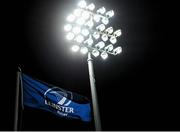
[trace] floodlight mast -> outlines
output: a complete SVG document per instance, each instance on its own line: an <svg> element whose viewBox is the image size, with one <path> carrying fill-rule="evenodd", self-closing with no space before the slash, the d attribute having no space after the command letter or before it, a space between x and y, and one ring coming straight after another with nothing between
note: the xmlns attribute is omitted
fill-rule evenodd
<svg viewBox="0 0 180 132"><path fill-rule="evenodd" d="M95 77L94 72L92 55L95 57L102 56L100 57L104 60L108 58L108 55L112 55L116 56L122 52L122 48L120 46L116 48L117 38L117 37L121 36L121 29L114 31L113 27L105 27L109 24L109 19L114 16L114 11L112 10L106 12L106 9L103 7L99 8L96 12L92 11L95 9L95 5L92 3L88 5L85 1L86 0L81 0L78 4L79 8L74 10L73 14L71 14L67 17L67 21L69 22L66 26L65 24L64 30L67 32L66 37L69 40L74 41L73 43L72 51L76 52L80 51L83 54L88 54L88 58L87 58L89 74L90 83L92 100L95 129L97 131L101 131L101 124L99 108L98 104L98 100L95 82ZM102 39L101 41L98 39Z"/></svg>
<svg viewBox="0 0 180 132"><path fill-rule="evenodd" d="M93 64L93 60L91 56L91 54L92 53L88 52L88 60L87 58L88 64L89 75L91 90L92 101L93 109L94 119L96 131L101 131L101 121L100 119L99 108L97 94L96 90L95 79Z"/></svg>

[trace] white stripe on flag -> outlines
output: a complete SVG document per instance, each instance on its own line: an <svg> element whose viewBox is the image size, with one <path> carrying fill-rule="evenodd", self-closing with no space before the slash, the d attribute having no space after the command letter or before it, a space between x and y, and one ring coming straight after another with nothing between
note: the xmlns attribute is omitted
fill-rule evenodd
<svg viewBox="0 0 180 132"><path fill-rule="evenodd" d="M65 103L66 99L66 97L63 97L58 103L59 105L63 105Z"/></svg>
<svg viewBox="0 0 180 132"><path fill-rule="evenodd" d="M70 100L64 105L67 106L71 103L71 100Z"/></svg>

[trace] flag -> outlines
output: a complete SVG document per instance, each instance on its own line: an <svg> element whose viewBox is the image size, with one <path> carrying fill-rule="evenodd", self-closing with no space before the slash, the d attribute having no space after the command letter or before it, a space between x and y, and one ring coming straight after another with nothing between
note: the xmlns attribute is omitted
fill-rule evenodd
<svg viewBox="0 0 180 132"><path fill-rule="evenodd" d="M79 119L83 121L91 121L91 111L90 102L87 98L76 93L71 92L63 89L59 87L55 86L49 84L30 77L25 74L22 73L22 77L23 95L23 104L26 106L43 110L48 111L58 116L68 118Z"/></svg>

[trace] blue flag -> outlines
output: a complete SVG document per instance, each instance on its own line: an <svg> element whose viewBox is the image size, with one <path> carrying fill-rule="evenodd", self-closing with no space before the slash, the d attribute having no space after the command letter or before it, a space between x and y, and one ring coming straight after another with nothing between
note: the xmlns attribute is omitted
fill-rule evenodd
<svg viewBox="0 0 180 132"><path fill-rule="evenodd" d="M71 92L55 86L50 85L50 84L33 79L30 77L24 74L22 74L23 94L23 104L30 107L41 109L48 111L58 116L63 117L76 119L80 119L83 121L91 121L91 109L89 100L85 97L78 94L74 93Z"/></svg>

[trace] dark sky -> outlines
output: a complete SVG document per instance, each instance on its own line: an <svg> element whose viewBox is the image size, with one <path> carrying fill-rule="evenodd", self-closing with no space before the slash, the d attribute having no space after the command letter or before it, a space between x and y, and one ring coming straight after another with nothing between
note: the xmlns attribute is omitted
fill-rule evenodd
<svg viewBox="0 0 180 132"><path fill-rule="evenodd" d="M150 0L88 0L95 3L99 7L103 6L107 8L115 10L115 16L110 23L113 27L122 29L122 35L118 40L118 45L122 46L123 50L122 54L115 56L109 56L108 60L103 60L99 57L94 59L94 66L97 90L98 97L103 130L180 130L179 123L178 100L178 95L175 75L176 71L175 62L177 62L175 48L171 40L171 29L174 24L169 22L171 18L171 14L167 9L171 5L165 2ZM13 8L11 18L14 22L13 24L15 28L11 33L15 36L9 39L10 43L15 45L11 47L7 45L9 51L4 54L9 59L4 59L4 67L8 72L3 71L3 87L7 87L6 93L9 93L8 103L4 103L4 105L11 104L7 106L9 114L4 118L6 125L2 126L2 130L13 130L13 119L15 87L16 67L20 65L23 72L31 76L60 87L86 96L91 99L87 61L87 56L79 53L74 53L70 51L70 43L65 39L65 35L63 28L67 14L71 12L75 7L78 0L22 0ZM21 130L94 130L93 122L88 123L84 123L80 121L63 119L56 117L50 113L35 109L25 108L23 113ZM59 33L55 32L59 27ZM7 112L6 108L4 111Z"/></svg>

